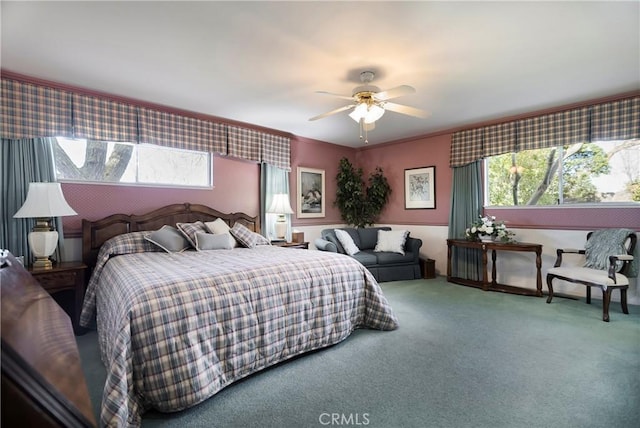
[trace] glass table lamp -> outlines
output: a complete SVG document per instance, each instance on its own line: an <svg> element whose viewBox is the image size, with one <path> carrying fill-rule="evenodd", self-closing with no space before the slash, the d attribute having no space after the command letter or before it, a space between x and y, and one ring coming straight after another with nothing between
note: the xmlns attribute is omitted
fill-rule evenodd
<svg viewBox="0 0 640 428"><path fill-rule="evenodd" d="M279 215L275 223L275 233L277 239L281 239L285 238L286 233L287 229L287 224L285 216L287 214L293 214L293 211L290 206L288 194L275 194L272 201L267 213L275 214Z"/></svg>

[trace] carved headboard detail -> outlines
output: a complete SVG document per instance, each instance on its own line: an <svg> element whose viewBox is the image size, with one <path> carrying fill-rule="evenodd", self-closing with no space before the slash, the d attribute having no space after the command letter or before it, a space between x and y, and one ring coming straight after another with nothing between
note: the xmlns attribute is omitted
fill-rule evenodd
<svg viewBox="0 0 640 428"><path fill-rule="evenodd" d="M206 222L213 221L219 218L223 220L231 227L237 222L241 223L254 232L260 232L260 223L259 216L252 217L244 213L234 213L226 214L204 205L185 203L168 205L145 214L137 215L114 214L99 220L93 221L82 219L82 247L82 255L83 261L91 270L95 265L100 246L109 239L120 234L139 231L151 231L159 229L164 225L170 225L175 227L176 223L201 221Z"/></svg>

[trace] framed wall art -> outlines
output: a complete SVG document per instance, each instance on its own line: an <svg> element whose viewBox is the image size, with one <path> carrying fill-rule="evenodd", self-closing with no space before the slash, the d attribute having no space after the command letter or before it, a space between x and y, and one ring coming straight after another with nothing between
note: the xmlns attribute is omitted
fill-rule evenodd
<svg viewBox="0 0 640 428"><path fill-rule="evenodd" d="M405 175L404 179L405 187L405 209L435 209L436 205L435 190L435 166L424 167L409 169L405 169Z"/></svg>
<svg viewBox="0 0 640 428"><path fill-rule="evenodd" d="M325 170L302 167L297 167L297 218L304 218L325 217Z"/></svg>

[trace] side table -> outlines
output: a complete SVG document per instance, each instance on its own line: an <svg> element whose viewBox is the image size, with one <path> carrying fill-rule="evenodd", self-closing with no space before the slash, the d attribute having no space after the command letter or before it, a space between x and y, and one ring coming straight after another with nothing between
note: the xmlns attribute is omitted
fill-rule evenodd
<svg viewBox="0 0 640 428"><path fill-rule="evenodd" d="M74 291L74 301L71 318L75 334L80 334L82 330L79 324L81 310L83 302L85 290L85 274L87 266L80 262L64 262L55 264L52 269L39 269L27 268L32 275L48 293L52 295L55 293L66 290L70 290Z"/></svg>
<svg viewBox="0 0 640 428"><path fill-rule="evenodd" d="M276 241L271 243L273 244L271 245L280 247L291 248L304 249L308 249L309 245L309 242L290 242L280 241Z"/></svg>

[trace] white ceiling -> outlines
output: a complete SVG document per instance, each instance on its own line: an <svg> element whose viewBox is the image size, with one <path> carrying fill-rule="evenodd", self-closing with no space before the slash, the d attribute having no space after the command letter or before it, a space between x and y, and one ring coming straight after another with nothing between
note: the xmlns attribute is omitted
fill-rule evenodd
<svg viewBox="0 0 640 428"><path fill-rule="evenodd" d="M359 85L359 73L365 69L377 72L373 84L384 90L404 84L413 86L418 92L393 101L432 112L427 120L387 112L369 135L370 145L416 136L464 125L640 89L640 2L181 2L2 2L1 65L4 70L275 129L301 136L353 147L360 147L358 125L344 113L310 122L309 118L345 105L349 101L314 93L319 90L348 95Z"/></svg>

